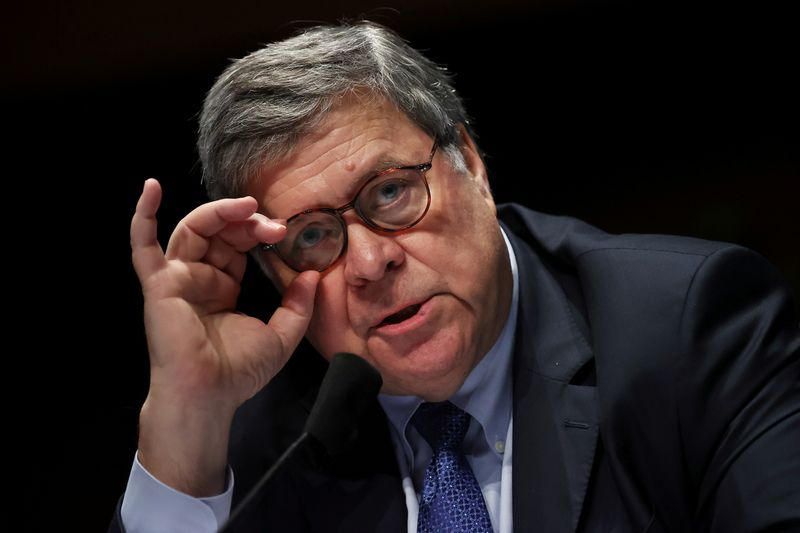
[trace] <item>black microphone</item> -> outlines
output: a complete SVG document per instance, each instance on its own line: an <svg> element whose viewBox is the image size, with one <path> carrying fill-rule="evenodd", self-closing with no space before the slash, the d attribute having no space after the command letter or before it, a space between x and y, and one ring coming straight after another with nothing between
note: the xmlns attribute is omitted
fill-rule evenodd
<svg viewBox="0 0 800 533"><path fill-rule="evenodd" d="M303 431L312 436L329 455L338 455L351 447L357 437L358 421L369 404L377 395L382 384L382 379L378 371L362 358L350 353L338 353L333 358L321 384L319 392Z"/></svg>
<svg viewBox="0 0 800 533"><path fill-rule="evenodd" d="M382 385L382 379L378 371L362 358L350 353L337 353L332 358L328 369L323 379L316 399L301 435L289 447L243 499L231 514L227 522L219 529L218 533L230 532L230 527L243 513L266 485L289 461L303 444L309 443L316 459L322 454L337 455L347 450L356 440L359 420L370 403L377 395Z"/></svg>

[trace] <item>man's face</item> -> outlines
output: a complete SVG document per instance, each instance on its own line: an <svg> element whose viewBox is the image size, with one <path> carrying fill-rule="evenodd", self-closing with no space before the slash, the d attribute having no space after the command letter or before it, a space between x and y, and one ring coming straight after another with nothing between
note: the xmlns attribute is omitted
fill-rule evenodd
<svg viewBox="0 0 800 533"><path fill-rule="evenodd" d="M438 150L426 175L431 191L431 209L415 227L398 233L377 233L366 226L351 209L343 215L347 223L348 247L341 259L323 273L317 292L314 314L306 336L327 359L337 352L351 352L363 357L379 370L384 380L383 393L418 395L430 401L444 400L456 392L472 369L495 342L507 317L511 291L510 267L482 162L466 134L462 150L469 170L465 173L454 170L445 154ZM380 99L361 100L355 97L343 100L311 135L306 136L282 162L266 166L250 191L268 217L283 220L307 208L338 207L350 202L364 181L385 167L426 163L434 141L391 105ZM274 253L264 252L279 290L284 290L296 275Z"/></svg>

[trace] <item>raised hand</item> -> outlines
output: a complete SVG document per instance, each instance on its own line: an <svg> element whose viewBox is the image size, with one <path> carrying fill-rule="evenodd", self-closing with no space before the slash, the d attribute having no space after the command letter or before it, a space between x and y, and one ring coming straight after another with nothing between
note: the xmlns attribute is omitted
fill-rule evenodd
<svg viewBox="0 0 800 533"><path fill-rule="evenodd" d="M157 241L156 214L161 198L161 189L157 180L146 181L131 224L131 243L133 264L143 290L146 328L151 368L150 389L140 416L139 460L156 478L177 489L195 495L209 495L221 491L224 478L230 422L237 407L263 387L284 365L304 334L310 320L319 273L307 272L299 275L286 290L281 306L275 311L268 324L237 312L235 306L246 264L246 252L260 243L277 243L285 234L285 227L256 212L258 202L252 197L219 200L202 205L187 215L174 230L165 254Z"/></svg>

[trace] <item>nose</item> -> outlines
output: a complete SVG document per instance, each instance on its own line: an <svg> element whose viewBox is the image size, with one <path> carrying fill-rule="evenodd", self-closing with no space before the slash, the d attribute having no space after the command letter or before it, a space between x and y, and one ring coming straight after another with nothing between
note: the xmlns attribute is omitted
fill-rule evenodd
<svg viewBox="0 0 800 533"><path fill-rule="evenodd" d="M344 271L346 280L350 285L362 286L370 282L379 280L387 274L402 265L405 259L405 252L392 235L380 234L359 223L349 223L348 228L348 242L345 257L345 267Z"/></svg>

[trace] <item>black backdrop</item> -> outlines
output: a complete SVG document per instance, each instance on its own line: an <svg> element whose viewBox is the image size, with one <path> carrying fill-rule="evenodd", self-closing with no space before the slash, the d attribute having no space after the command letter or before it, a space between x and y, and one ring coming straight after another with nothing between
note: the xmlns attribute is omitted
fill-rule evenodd
<svg viewBox="0 0 800 533"><path fill-rule="evenodd" d="M145 177L159 177L165 190L160 229L162 244L181 216L204 199L193 145L197 113L205 92L228 61L310 23L363 14L388 25L456 73L456 86L465 98L489 166L497 201L518 201L539 210L581 217L609 231L678 233L738 242L765 254L786 276L797 296L800 292L800 261L797 247L800 158L796 17L786 8L762 2L732 5L566 1L528 2L499 0L491 4L411 1L393 9L363 2L227 3L225 7L181 0L165 6L153 1L97 8L86 2L35 6L5 17L3 36L10 58L2 72L6 155L7 309L10 313L7 384L23 387L8 404L21 452L6 459L22 467L23 515L31 531L45 524L75 524L85 531L103 530L124 487L135 446L137 413L147 389L147 359L141 321L141 295L129 260L128 223ZM251 268L240 304L244 310L265 317L276 296Z"/></svg>

